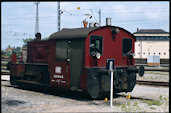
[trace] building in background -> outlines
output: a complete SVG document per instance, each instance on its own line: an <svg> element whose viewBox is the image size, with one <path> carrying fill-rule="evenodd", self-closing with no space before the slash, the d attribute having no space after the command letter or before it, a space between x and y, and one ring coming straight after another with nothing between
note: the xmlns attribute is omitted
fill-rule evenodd
<svg viewBox="0 0 171 113"><path fill-rule="evenodd" d="M135 54L134 58L136 59L140 59L145 60L147 59L149 55L152 56L159 56L161 60L168 60L169 62L169 53L170 55L169 50L170 52L169 46L169 42L170 38L169 33L161 29L140 29L140 31L137 27L137 32L133 33L136 38L135 47Z"/></svg>
<svg viewBox="0 0 171 113"><path fill-rule="evenodd" d="M25 44L22 48L23 61L26 62L27 58L27 46Z"/></svg>
<svg viewBox="0 0 171 113"><path fill-rule="evenodd" d="M14 49L14 48L9 47L5 49L5 52L11 54Z"/></svg>

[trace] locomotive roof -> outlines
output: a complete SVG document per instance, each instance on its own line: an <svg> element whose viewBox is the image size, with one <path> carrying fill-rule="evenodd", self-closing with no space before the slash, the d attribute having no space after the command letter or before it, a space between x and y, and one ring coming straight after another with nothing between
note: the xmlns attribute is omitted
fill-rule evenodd
<svg viewBox="0 0 171 113"><path fill-rule="evenodd" d="M50 35L50 36L49 40L60 39L75 39L82 38L86 38L90 32L100 28L107 27L112 27L122 29L130 34L135 38L133 34L122 28L114 26L103 26L101 27L97 27L83 28L76 28L68 29L64 29L58 32L56 32Z"/></svg>

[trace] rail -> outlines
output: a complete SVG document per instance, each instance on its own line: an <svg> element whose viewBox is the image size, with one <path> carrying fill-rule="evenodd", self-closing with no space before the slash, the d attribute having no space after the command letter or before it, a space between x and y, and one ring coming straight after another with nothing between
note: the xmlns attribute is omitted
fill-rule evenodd
<svg viewBox="0 0 171 113"><path fill-rule="evenodd" d="M146 69L143 71L156 71L165 72L169 72L169 69Z"/></svg>
<svg viewBox="0 0 171 113"><path fill-rule="evenodd" d="M169 87L169 82L165 82L155 81L146 81L140 80L136 80L136 84L145 85L159 86L162 86Z"/></svg>
<svg viewBox="0 0 171 113"><path fill-rule="evenodd" d="M1 71L1 75L10 75L10 72L5 72Z"/></svg>

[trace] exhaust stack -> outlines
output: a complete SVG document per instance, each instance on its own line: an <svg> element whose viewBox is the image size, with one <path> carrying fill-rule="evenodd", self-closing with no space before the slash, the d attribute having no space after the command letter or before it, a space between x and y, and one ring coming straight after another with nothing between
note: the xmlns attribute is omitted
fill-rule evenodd
<svg viewBox="0 0 171 113"><path fill-rule="evenodd" d="M107 18L106 19L106 26L111 26L111 18L109 17Z"/></svg>

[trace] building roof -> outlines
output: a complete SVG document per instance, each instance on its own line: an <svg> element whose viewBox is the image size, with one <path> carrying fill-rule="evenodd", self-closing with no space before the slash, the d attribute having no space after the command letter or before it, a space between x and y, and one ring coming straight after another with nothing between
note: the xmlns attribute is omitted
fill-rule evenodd
<svg viewBox="0 0 171 113"><path fill-rule="evenodd" d="M109 27L121 29L133 36L135 38L133 34L126 30L122 28L114 26L100 26L102 27L97 27L83 28L78 28L68 29L64 29L58 32L56 32L51 35L50 36L49 40L64 39L72 39L85 38L87 37L89 33L95 30L106 27Z"/></svg>
<svg viewBox="0 0 171 113"><path fill-rule="evenodd" d="M142 29L138 30L139 31L132 33L135 34L169 34L169 33L161 29Z"/></svg>
<svg viewBox="0 0 171 113"><path fill-rule="evenodd" d="M6 48L5 51L6 52L12 51L14 48Z"/></svg>

